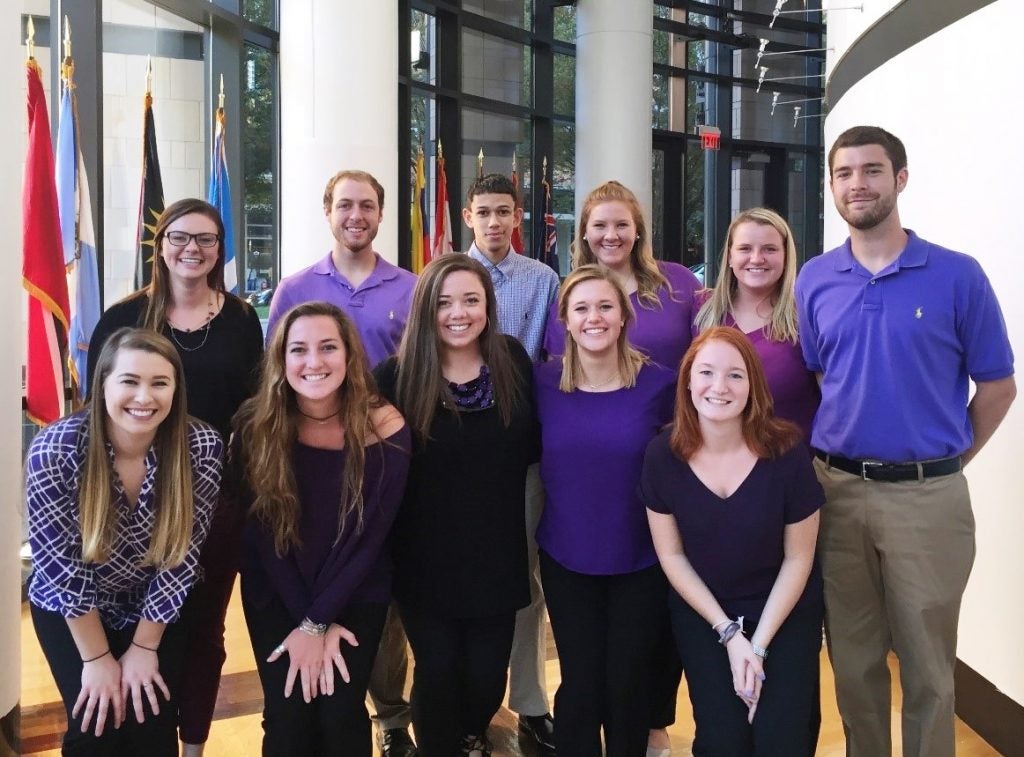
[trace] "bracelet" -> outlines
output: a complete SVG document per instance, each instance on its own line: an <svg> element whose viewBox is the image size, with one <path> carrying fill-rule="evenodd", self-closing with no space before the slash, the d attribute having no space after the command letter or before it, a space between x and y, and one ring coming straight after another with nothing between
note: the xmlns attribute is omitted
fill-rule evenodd
<svg viewBox="0 0 1024 757"><path fill-rule="evenodd" d="M316 623L307 618L303 618L298 627L300 631L308 635L319 637L325 636L329 625L325 623Z"/></svg>
<svg viewBox="0 0 1024 757"><path fill-rule="evenodd" d="M134 646L138 647L150 652L157 653L159 648L145 646L137 642L133 639L130 643Z"/></svg>
<svg viewBox="0 0 1024 757"><path fill-rule="evenodd" d="M105 652L99 655L89 659L83 659L82 662L83 664L92 662L97 660L111 653L111 650L108 648Z"/></svg>
<svg viewBox="0 0 1024 757"><path fill-rule="evenodd" d="M755 644L752 641L751 645L753 653L757 656L763 660L768 656L768 650Z"/></svg>
<svg viewBox="0 0 1024 757"><path fill-rule="evenodd" d="M719 636L718 643L725 645L737 633L743 633L743 628L744 616L740 616L734 621L730 621L720 633Z"/></svg>

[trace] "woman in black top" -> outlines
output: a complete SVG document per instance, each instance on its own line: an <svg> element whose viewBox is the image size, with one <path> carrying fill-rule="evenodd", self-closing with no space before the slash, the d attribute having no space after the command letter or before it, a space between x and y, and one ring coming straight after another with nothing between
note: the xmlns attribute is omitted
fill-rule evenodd
<svg viewBox="0 0 1024 757"><path fill-rule="evenodd" d="M405 417L414 434L413 456L405 495L392 536L396 571L393 591L415 656L412 715L420 752L425 757L450 757L454 753L483 755L491 753L485 732L504 695L516 611L529 603L524 501L526 468L539 458L538 426L533 402L531 362L520 343L499 333L491 278L479 263L464 255L446 255L428 264L418 280L407 328L397 357L387 360L375 370L381 392Z"/></svg>
<svg viewBox="0 0 1024 757"><path fill-rule="evenodd" d="M152 282L104 311L90 341L88 370L90 387L97 359L107 338L120 327L147 327L164 335L174 344L185 370L188 413L214 426L227 441L233 414L254 391L263 348L262 330L257 314L248 304L224 290L224 227L218 210L203 200L188 198L173 203L164 210L155 229ZM224 619L236 572L242 522L238 514L219 507L200 559L204 575L191 591L180 616L189 631L180 695L180 734L185 755L201 755L209 733L224 655Z"/></svg>

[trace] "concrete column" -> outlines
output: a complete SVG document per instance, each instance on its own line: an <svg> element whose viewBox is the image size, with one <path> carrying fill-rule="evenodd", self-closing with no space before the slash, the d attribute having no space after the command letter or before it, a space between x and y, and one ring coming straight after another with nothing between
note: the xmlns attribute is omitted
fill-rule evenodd
<svg viewBox="0 0 1024 757"><path fill-rule="evenodd" d="M0 120L0 175L12 178L0 184L0 227L6 230L8 255L0 256L0 311L8 328L0 330L0 353L6 357L0 363L0 480L8 482L0 499L0 663L4 672L0 675L0 754L19 754L17 743L20 689L20 568L19 551L23 525L23 488L21 470L21 368L24 351L24 323L22 314L21 273L22 228L21 193L26 131L25 88L25 49L22 43L21 2L0 3L0 70L6 72L9 85L0 88L0 111L11 116ZM44 57L40 60L45 75L49 73L49 59ZM46 46L47 40L37 37Z"/></svg>
<svg viewBox="0 0 1024 757"><path fill-rule="evenodd" d="M649 220L652 201L652 169L651 92L653 68L653 0L579 0L577 5L576 122L576 206L578 215L583 198L597 185L611 179L620 181L636 193Z"/></svg>
<svg viewBox="0 0 1024 757"><path fill-rule="evenodd" d="M391 262L398 261L397 218L409 208L397 207L398 181L408 179L406 170L399 174L397 85L398 77L397 0L378 0L368 3L355 0L291 0L281 4L280 39L281 147L281 270L286 276L326 255L332 240L323 212L322 195L327 179L340 169L361 169L372 173L385 188L384 218L374 247Z"/></svg>

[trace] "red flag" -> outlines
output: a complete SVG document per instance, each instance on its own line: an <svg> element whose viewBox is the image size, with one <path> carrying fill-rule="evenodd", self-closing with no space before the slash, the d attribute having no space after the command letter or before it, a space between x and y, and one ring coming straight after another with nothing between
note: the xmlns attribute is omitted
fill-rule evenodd
<svg viewBox="0 0 1024 757"><path fill-rule="evenodd" d="M521 225L515 227L512 232L511 241L511 247L517 253L522 254L525 248L521 232ZM513 156L513 165L511 175L512 184L516 192L516 198L519 199L518 179L516 165L515 156Z"/></svg>
<svg viewBox="0 0 1024 757"><path fill-rule="evenodd" d="M63 352L66 346L70 310L63 254L57 198L54 180L54 164L49 121L40 70L33 58L27 64L28 92L28 137L23 189L23 285L28 293L28 327L25 387L28 418L42 426L61 417L64 405Z"/></svg>
<svg viewBox="0 0 1024 757"><path fill-rule="evenodd" d="M444 159L440 154L440 149L436 162L436 171L437 181L435 215L435 229L433 245L431 252L431 260L453 251L451 218L447 190L447 182L444 164Z"/></svg>

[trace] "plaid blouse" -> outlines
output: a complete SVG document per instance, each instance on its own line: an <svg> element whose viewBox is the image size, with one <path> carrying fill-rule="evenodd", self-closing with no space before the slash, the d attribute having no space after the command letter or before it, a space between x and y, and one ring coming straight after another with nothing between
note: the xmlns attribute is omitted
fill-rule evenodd
<svg viewBox="0 0 1024 757"><path fill-rule="evenodd" d="M59 420L43 429L32 442L26 464L26 499L34 569L29 590L29 601L43 609L60 613L67 619L80 617L97 607L104 625L117 629L127 628L143 618L158 623L175 622L187 594L197 578L199 551L207 536L219 493L223 446L219 433L212 427L195 419L189 419L188 442L193 477L194 517L192 537L183 563L166 569L140 565L148 550L156 516L157 455L152 446L145 458L146 472L136 506L132 509L115 475L113 507L117 509L117 524L108 559L102 563L83 563L78 493L85 466L89 421L85 410Z"/></svg>

